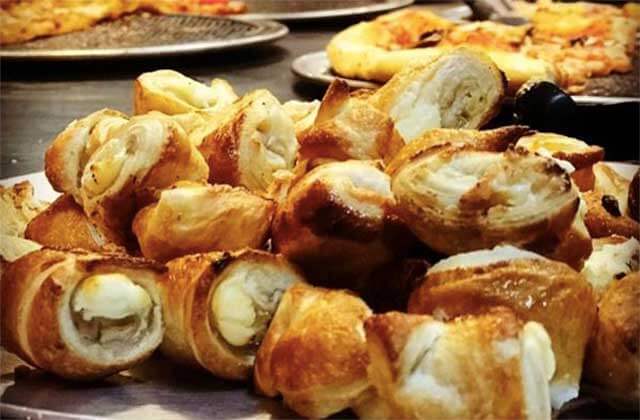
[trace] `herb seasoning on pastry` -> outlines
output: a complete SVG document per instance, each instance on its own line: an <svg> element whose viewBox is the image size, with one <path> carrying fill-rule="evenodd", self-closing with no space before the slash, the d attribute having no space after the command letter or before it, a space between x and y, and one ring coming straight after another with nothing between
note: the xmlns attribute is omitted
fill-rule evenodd
<svg viewBox="0 0 640 420"><path fill-rule="evenodd" d="M137 364L149 356L161 342L163 334L163 323L160 299L155 283L162 273L162 268L150 262L120 254L101 254L76 251L57 251L45 248L26 255L10 264L4 273L1 284L2 310L2 345L32 365L65 378L77 380L90 380L108 376Z"/></svg>
<svg viewBox="0 0 640 420"><path fill-rule="evenodd" d="M272 242L275 249L300 266L311 281L319 284L358 289L358 281L376 268L401 256L412 243L412 235L394 214L395 200L390 188L389 177L372 162L352 160L325 164L315 168L294 183L284 201L279 205L273 224Z"/></svg>
<svg viewBox="0 0 640 420"><path fill-rule="evenodd" d="M167 265L168 272L159 283L162 296L166 331L161 350L168 357L176 361L204 369L221 378L236 380L248 379L254 363L255 354L283 294L288 287L303 280L296 270L281 256L255 250L244 250L231 253L216 252L190 255L170 261Z"/></svg>
<svg viewBox="0 0 640 420"><path fill-rule="evenodd" d="M552 160L520 149L510 149L505 152L478 150L471 144L452 144L413 149L412 143L405 147L413 153L402 152L388 165L387 172L392 177L391 188L398 202L399 213L405 222L423 242L435 250L450 255L471 250L489 248L501 243L508 243L520 246L527 246L549 237L558 237L571 226L579 207L578 192L572 183L569 174Z"/></svg>
<svg viewBox="0 0 640 420"><path fill-rule="evenodd" d="M134 83L134 111L136 115L145 114L151 111L158 111L168 115L181 114L201 110L214 114L220 112L233 103L238 97L231 86L226 81L219 79L213 79L210 86L205 85L178 72L171 70L159 70L141 74Z"/></svg>
<svg viewBox="0 0 640 420"><path fill-rule="evenodd" d="M231 251L247 247L252 248L259 248L263 246L268 236L274 211L274 202L251 193L243 188L224 185L213 185L182 181L161 192L158 202L144 208L138 212L133 222L132 228L144 256L159 261L165 261L185 255L213 251Z"/></svg>
<svg viewBox="0 0 640 420"><path fill-rule="evenodd" d="M483 313L496 306L507 306L522 320L539 322L545 327L550 336L557 364L557 368L551 384L551 401L554 408L559 408L566 402L578 396L581 375L585 351L596 317L596 300L589 284L580 274L564 264L547 259L537 254L508 246L502 246L489 250L482 250L453 256L439 262L429 270L422 285L411 295L408 312L426 314L446 319L461 315Z"/></svg>
<svg viewBox="0 0 640 420"><path fill-rule="evenodd" d="M365 323L368 353L370 358L369 377L381 400L386 404L389 418L419 419L508 418L551 419L548 382L554 373L555 361L549 337L542 325L535 322L522 322L510 311L504 308L497 308L486 314L462 317L446 322L428 316L406 314L395 312L372 316Z"/></svg>
<svg viewBox="0 0 640 420"><path fill-rule="evenodd" d="M429 130L435 128L479 128L489 121L498 111L504 94L506 82L503 75L487 56L464 49L458 49L431 60L414 64L400 71L380 89L369 98L369 102L391 117L397 130L407 144Z"/></svg>
<svg viewBox="0 0 640 420"><path fill-rule="evenodd" d="M220 124L206 136L199 147L210 168L209 183L223 183L235 186L243 186L256 193L266 193L275 177L275 173L282 170L291 171L294 167L298 150L298 143L293 122L276 98L266 90L257 90L242 97L230 107L226 109Z"/></svg>
<svg viewBox="0 0 640 420"><path fill-rule="evenodd" d="M300 158L311 160L314 165L325 160L341 160L356 159L360 160L377 159L389 160L405 144L395 131L393 123L387 115L370 104L367 100L351 96L347 83L341 80L336 80L328 88L314 122L312 126L300 134Z"/></svg>
<svg viewBox="0 0 640 420"><path fill-rule="evenodd" d="M258 393L272 397L282 395L285 403L300 415L312 418L324 418L350 407L369 389L367 374L368 358L363 327L364 320L371 315L371 311L361 299L343 290L331 290L300 284L293 286L286 291L275 314L257 354L254 375L254 380Z"/></svg>

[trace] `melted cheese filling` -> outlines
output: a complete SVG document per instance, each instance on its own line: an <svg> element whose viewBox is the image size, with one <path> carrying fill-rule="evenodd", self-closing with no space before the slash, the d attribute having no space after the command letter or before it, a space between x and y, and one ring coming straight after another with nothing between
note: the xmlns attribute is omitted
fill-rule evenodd
<svg viewBox="0 0 640 420"><path fill-rule="evenodd" d="M543 257L535 253L517 248L509 245L497 246L490 250L482 250L458 254L440 261L429 270L430 273L440 272L458 268L464 268L484 266L494 264L499 262L523 259L536 259L543 260Z"/></svg>
<svg viewBox="0 0 640 420"><path fill-rule="evenodd" d="M535 322L527 322L524 326L521 335L520 345L521 361L521 371L524 388L523 392L525 399L528 419L547 419L551 417L549 381L555 372L555 358L551 346L551 341L546 331L542 325Z"/></svg>
<svg viewBox="0 0 640 420"><path fill-rule="evenodd" d="M98 342L102 344L115 341L127 341L142 334L147 328L153 304L151 297L142 287L136 284L124 274L115 273L93 275L81 282L74 292L71 302L74 323L79 332L85 339Z"/></svg>
<svg viewBox="0 0 640 420"><path fill-rule="evenodd" d="M228 344L235 347L242 347L250 345L258 345L266 332L267 327L285 290L295 281L294 275L267 264L240 263L228 268L229 271L216 289L211 300L211 314L217 330Z"/></svg>

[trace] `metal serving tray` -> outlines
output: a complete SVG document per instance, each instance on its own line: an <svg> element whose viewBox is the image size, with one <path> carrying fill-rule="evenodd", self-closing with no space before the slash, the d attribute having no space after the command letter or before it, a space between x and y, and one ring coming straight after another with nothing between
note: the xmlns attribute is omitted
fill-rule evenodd
<svg viewBox="0 0 640 420"><path fill-rule="evenodd" d="M147 13L139 13L99 24L86 30L38 39L24 43L4 46L0 50L0 59L27 60L88 60L102 58L121 58L175 55L208 51L217 51L250 46L274 41L285 36L288 32L288 28L280 23L269 21L247 21L220 17L185 15L155 15Z"/></svg>

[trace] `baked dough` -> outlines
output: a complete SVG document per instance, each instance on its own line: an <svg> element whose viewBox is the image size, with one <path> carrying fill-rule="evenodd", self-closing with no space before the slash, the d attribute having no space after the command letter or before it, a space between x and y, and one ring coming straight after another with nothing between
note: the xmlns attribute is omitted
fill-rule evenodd
<svg viewBox="0 0 640 420"><path fill-rule="evenodd" d="M331 39L326 49L332 68L340 75L346 77L385 82L412 62L422 60L430 60L456 48L451 42L440 44L443 35L454 26L453 22L447 21L426 10L407 9L381 16L372 21L358 23L340 32ZM508 91L513 94L522 84L531 79L540 79L555 80L557 76L553 66L543 60L529 57L521 53L497 49L484 39L471 45L465 41L465 45L486 53L505 74L508 82ZM502 25L494 24L497 28Z"/></svg>
<svg viewBox="0 0 640 420"><path fill-rule="evenodd" d="M105 377L130 367L149 357L163 338L163 321L160 300L155 284L164 269L147 261L120 254L99 254L76 251L58 251L44 248L28 254L10 264L4 274L0 283L3 306L1 331L3 346L27 362L44 370L65 378L77 380L89 380Z"/></svg>
<svg viewBox="0 0 640 420"><path fill-rule="evenodd" d="M234 380L243 380L248 378L254 363L255 354L271 319L285 290L294 283L303 281L299 274L282 256L254 250L244 250L231 253L221 253L195 254L170 261L167 265L168 273L159 281L163 304L166 332L160 350L172 360L205 369L218 377Z"/></svg>
<svg viewBox="0 0 640 420"><path fill-rule="evenodd" d="M599 191L594 190L582 193L582 198L586 204L587 209L584 220L590 234L594 238L599 238L614 235L618 235L630 238L631 237L640 238L640 224L636 221L623 213L623 208L626 208L627 204L622 204L614 195L604 194Z"/></svg>
<svg viewBox="0 0 640 420"><path fill-rule="evenodd" d="M158 202L144 208L138 212L133 222L132 229L138 240L142 253L145 257L164 262L185 255L213 251L232 251L247 247L252 248L261 248L267 240L275 207L273 202L248 192L243 188L224 185L213 185L182 181L161 192Z"/></svg>
<svg viewBox="0 0 640 420"><path fill-rule="evenodd" d="M554 133L541 132L537 132L530 135L524 136L518 140L516 146L521 147L547 157L551 157L569 162L576 170L587 168L604 159L605 152L603 148L599 146L593 146L575 138L570 137Z"/></svg>
<svg viewBox="0 0 640 420"><path fill-rule="evenodd" d="M356 159L360 160L379 159L389 160L404 144L403 140L394 129L394 125L391 119L384 113L376 108L366 99L351 96L348 84L341 80L335 80L329 87L324 96L313 125L299 135L300 145L300 158L309 160L313 166L326 161Z"/></svg>
<svg viewBox="0 0 640 420"><path fill-rule="evenodd" d="M389 177L372 162L351 160L330 163L316 167L292 185L287 198L279 205L273 224L272 242L275 250L282 253L293 262L301 266L310 280L316 283L337 287L358 289L360 281L374 269L402 255L411 243L411 236L406 228L394 215L395 201L390 188Z"/></svg>
<svg viewBox="0 0 640 420"><path fill-rule="evenodd" d="M300 415L312 418L323 418L348 408L368 390L367 369L368 359L362 322L372 313L365 303L356 296L341 290L332 290L297 284L286 290L257 354L254 372L254 380L258 393L272 397L282 394L285 403Z"/></svg>
<svg viewBox="0 0 640 420"><path fill-rule="evenodd" d="M293 122L276 98L266 90L256 90L244 96L225 110L223 118L218 126L204 138L199 149L209 165L210 170L209 183L223 183L235 186L243 186L256 193L266 193L277 172L282 170L289 171L293 169L299 145L295 135L295 128Z"/></svg>
<svg viewBox="0 0 640 420"><path fill-rule="evenodd" d="M117 246L109 241L91 222L71 195L63 194L44 210L29 222L25 231L25 237L47 247L62 249L71 249L78 248L91 251L116 250Z"/></svg>
<svg viewBox="0 0 640 420"><path fill-rule="evenodd" d="M499 111L506 87L506 82L504 76L486 55L462 48L429 59L408 65L398 72L382 87L369 98L369 102L391 118L405 143L409 143L432 128L460 128L475 129L484 125Z"/></svg>
<svg viewBox="0 0 640 420"><path fill-rule="evenodd" d="M424 282L412 295L409 302L409 313L432 314L439 318L449 319L460 315L483 313L496 306L507 306L522 320L540 322L551 337L557 368L550 387L552 407L558 409L566 402L577 397L586 347L596 318L596 300L589 284L581 275L564 264L547 259L537 254L508 246L501 246L493 249L455 255L436 264L429 270Z"/></svg>
<svg viewBox="0 0 640 420"><path fill-rule="evenodd" d="M134 113L138 115L147 113L151 111L158 111L168 115L187 113L195 111L204 111L211 114L219 113L238 99L238 97L229 83L221 79L213 79L209 87L176 71L170 70L158 70L141 74L134 82Z"/></svg>
<svg viewBox="0 0 640 420"><path fill-rule="evenodd" d="M74 173L77 199L92 222L96 224L103 235L115 234L109 240L121 245L129 243L131 222L139 206L162 189L179 180L205 181L208 175L208 167L195 147L190 143L181 127L170 118L159 113L154 113L134 117L114 131L110 136L87 157L85 164L79 166L82 170ZM63 154L73 154L75 150L71 146L62 149ZM58 145L54 142L49 150L55 150ZM73 194L73 187L70 191L62 190ZM53 167L47 174L55 170Z"/></svg>
<svg viewBox="0 0 640 420"><path fill-rule="evenodd" d="M0 234L10 236L22 237L29 222L46 208L46 203L39 200L34 197L34 191L33 187L29 181L25 181L17 183L11 187L7 187L0 185L0 213L2 216L0 219Z"/></svg>
<svg viewBox="0 0 640 420"><path fill-rule="evenodd" d="M640 340L640 307L637 303L640 299L640 274L637 272L629 274L620 280L613 282L606 290L599 304L598 319L592 339L589 344L585 368L585 376L586 382L595 386L595 395L620 409L633 410L637 408L640 398L640 383L639 379L640 365L640 356L638 352L638 344Z"/></svg>
<svg viewBox="0 0 640 420"><path fill-rule="evenodd" d="M294 123L296 135L299 139L302 132L313 125L321 105L320 100L314 100L309 102L294 100L289 100L282 105L284 109Z"/></svg>
<svg viewBox="0 0 640 420"><path fill-rule="evenodd" d="M554 371L555 363L549 337L543 327L535 322L521 323L513 313L504 308L497 308L487 314L459 318L449 322L443 322L428 316L412 315L395 312L373 316L365 322L368 352L370 357L369 378L390 412L385 418L424 419L503 418L551 419L548 382Z"/></svg>
<svg viewBox="0 0 640 420"><path fill-rule="evenodd" d="M566 231L573 222L579 206L578 193L568 174L552 160L520 149L498 152L481 150L470 144L445 144L434 148L427 141L424 147L407 145L411 153L402 151L386 169L392 178L391 188L398 202L399 213L405 222L421 240L435 250L450 255L471 250L491 247L501 243L509 243L520 246L533 245L544 238L557 237Z"/></svg>
<svg viewBox="0 0 640 420"><path fill-rule="evenodd" d="M632 272L637 272L640 268L640 242L634 238L627 238L616 235L593 240L593 252L585 263L581 272L591 285L596 293L600 295L613 283L617 280Z"/></svg>

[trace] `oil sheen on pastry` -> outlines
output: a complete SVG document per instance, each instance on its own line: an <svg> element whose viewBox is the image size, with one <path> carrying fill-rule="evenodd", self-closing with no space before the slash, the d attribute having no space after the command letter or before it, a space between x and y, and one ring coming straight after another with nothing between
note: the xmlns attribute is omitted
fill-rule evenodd
<svg viewBox="0 0 640 420"><path fill-rule="evenodd" d="M497 308L486 314L462 317L446 322L427 316L392 312L371 317L365 323L368 353L370 358L369 377L381 400L385 402L389 412L388 417L413 419L506 418L550 419L549 380L554 373L555 362L549 336L541 325L535 322L522 322L507 308Z"/></svg>
<svg viewBox="0 0 640 420"><path fill-rule="evenodd" d="M424 283L410 296L409 313L433 314L437 318L449 319L460 315L483 313L496 306L507 306L522 320L538 322L544 326L550 337L555 355L557 368L551 384L551 401L554 408L559 408L566 402L577 397L586 347L593 327L596 315L596 299L588 282L578 273L565 264L545 258L537 254L510 246L500 246L490 250L482 250L453 256L439 262L428 271Z"/></svg>

